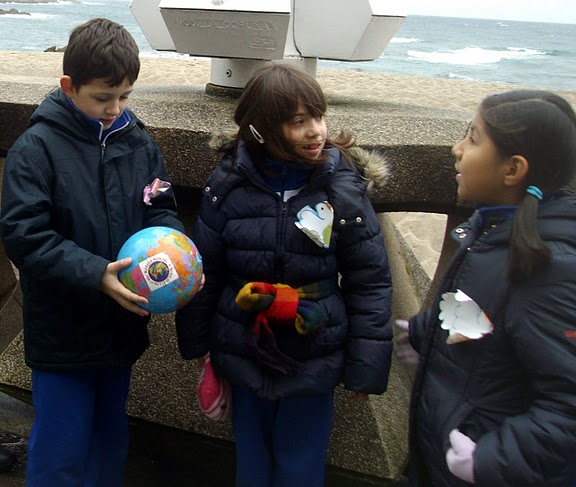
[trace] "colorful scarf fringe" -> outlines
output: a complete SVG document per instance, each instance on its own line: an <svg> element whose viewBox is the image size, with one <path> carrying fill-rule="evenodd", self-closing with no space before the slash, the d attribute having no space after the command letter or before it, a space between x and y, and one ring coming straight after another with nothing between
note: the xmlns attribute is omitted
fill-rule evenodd
<svg viewBox="0 0 576 487"><path fill-rule="evenodd" d="M236 297L236 302L242 310L257 313L251 326L248 346L253 352L255 359L264 367L274 373L282 375L293 375L302 371L302 364L284 354L278 349L274 333L274 329L288 329L292 327L301 335L308 335L326 324L327 318L320 306L313 301L332 294L338 288L334 281L320 281L320 282L304 286L296 289L284 284L271 284L259 282L250 282L244 285Z"/></svg>

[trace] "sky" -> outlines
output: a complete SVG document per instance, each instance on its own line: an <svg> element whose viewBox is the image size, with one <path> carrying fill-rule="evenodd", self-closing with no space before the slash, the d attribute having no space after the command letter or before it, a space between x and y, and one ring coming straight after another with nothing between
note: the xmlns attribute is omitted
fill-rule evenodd
<svg viewBox="0 0 576 487"><path fill-rule="evenodd" d="M451 17L484 18L505 20L568 23L576 24L576 0L476 0L472 1L452 0L405 0L407 15L433 15Z"/></svg>

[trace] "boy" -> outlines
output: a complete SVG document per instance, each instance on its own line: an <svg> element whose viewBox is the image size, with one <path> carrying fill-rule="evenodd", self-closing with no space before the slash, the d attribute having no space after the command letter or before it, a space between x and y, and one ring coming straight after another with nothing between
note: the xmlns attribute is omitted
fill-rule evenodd
<svg viewBox="0 0 576 487"><path fill-rule="evenodd" d="M118 271L130 264L130 259L114 261L121 246L135 232L145 227L161 225L184 230L177 218L172 191L163 192L148 205L143 202L143 189L156 178L167 180L166 170L156 145L143 130L143 124L126 107L140 68L137 44L121 25L105 19L94 19L73 29L63 60L63 74L59 89L48 95L31 117L30 126L9 151L4 174L0 220L0 233L9 256L19 270L23 297L25 359L32 372L32 392L36 415L29 442L27 477L27 487L67 487L71 486L116 487L122 486L128 441L128 426L125 408L132 366L148 346L148 313L136 304L147 301L125 288L117 278Z"/></svg>

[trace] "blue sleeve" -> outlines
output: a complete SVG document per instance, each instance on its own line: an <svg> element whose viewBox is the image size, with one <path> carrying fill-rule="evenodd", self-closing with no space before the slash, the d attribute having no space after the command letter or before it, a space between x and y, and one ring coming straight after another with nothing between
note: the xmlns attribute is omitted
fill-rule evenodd
<svg viewBox="0 0 576 487"><path fill-rule="evenodd" d="M532 394L530 406L523 413L506 418L500 426L478 439L474 456L476 484L482 486L502 485L507 486L562 486L573 485L576 474L574 459L576 448L576 341L575 337L576 309L576 262L573 256L564 255L551 265L537 285L520 286L519 290L511 293L507 314L506 330L514 351L530 384Z"/></svg>
<svg viewBox="0 0 576 487"><path fill-rule="evenodd" d="M205 281L204 287L192 300L186 307L176 313L176 321L179 351L184 359L195 359L209 352L209 325L218 305L219 299L227 279L226 248L221 234L224 217L218 209L212 207L206 196L203 201L200 215L195 223L193 231L193 240L199 251L202 258Z"/></svg>
<svg viewBox="0 0 576 487"><path fill-rule="evenodd" d="M109 261L101 257L93 254L60 235L51 227L51 209L53 204L51 190L53 175L40 141L35 144L33 140L19 143L21 148L25 143L25 151L11 150L7 156L3 179L0 224L0 234L10 259L19 270L36 280L64 287L75 293L94 294L99 293L101 277Z"/></svg>
<svg viewBox="0 0 576 487"><path fill-rule="evenodd" d="M422 312L410 319L409 334L409 338L411 346L416 352L420 353L425 335L430 321L433 317L435 312L438 313L438 309L435 307Z"/></svg>
<svg viewBox="0 0 576 487"><path fill-rule="evenodd" d="M177 229L183 232L184 226L177 216L177 212L176 201L173 187L151 199L153 204L146 207L145 222L145 227L158 226L165 226ZM155 143L150 140L148 153L149 167L149 172L148 179L150 185L157 177L163 181L171 182L162 157Z"/></svg>
<svg viewBox="0 0 576 487"><path fill-rule="evenodd" d="M352 226L344 230L339 243L338 254L341 277L341 287L346 306L349 324L349 332L347 350L347 357L343 382L347 389L363 393L380 394L386 390L391 362L392 344L392 331L390 322L392 297L391 275L383 238L380 229L380 223L367 197L364 197L364 205L366 212L364 225Z"/></svg>

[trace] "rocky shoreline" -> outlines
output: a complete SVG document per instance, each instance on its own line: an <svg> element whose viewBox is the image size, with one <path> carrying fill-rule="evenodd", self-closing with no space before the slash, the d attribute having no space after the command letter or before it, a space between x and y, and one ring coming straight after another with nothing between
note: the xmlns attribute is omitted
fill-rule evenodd
<svg viewBox="0 0 576 487"><path fill-rule="evenodd" d="M8 15L6 14L15 15L25 15L30 16L30 12L20 11L15 8L12 8L8 10L0 9L0 15ZM62 0L17 0L17 3L22 4L29 4L50 3L58 3ZM15 0L0 0L0 4L15 3ZM77 4L80 0L67 0Z"/></svg>
<svg viewBox="0 0 576 487"><path fill-rule="evenodd" d="M4 15L8 14L15 15L25 15L30 16L31 14L27 12L19 11L17 9L13 8L9 10L6 10L0 9L0 15ZM2 0L0 0L0 3L2 3Z"/></svg>
<svg viewBox="0 0 576 487"><path fill-rule="evenodd" d="M57 3L61 0L17 0L17 3L22 4L27 4L46 3ZM0 0L0 4L13 3L15 3L15 0ZM75 3L79 0L68 0Z"/></svg>

